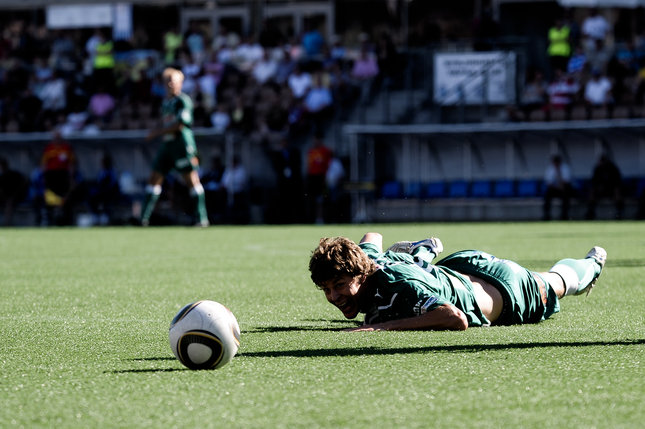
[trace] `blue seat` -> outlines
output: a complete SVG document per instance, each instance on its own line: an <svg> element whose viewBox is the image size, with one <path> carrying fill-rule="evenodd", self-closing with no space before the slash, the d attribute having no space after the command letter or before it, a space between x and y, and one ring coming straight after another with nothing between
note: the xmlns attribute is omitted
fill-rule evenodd
<svg viewBox="0 0 645 429"><path fill-rule="evenodd" d="M636 184L635 189L636 187L636 192L635 197L639 197L645 193L645 178L640 178L636 179Z"/></svg>
<svg viewBox="0 0 645 429"><path fill-rule="evenodd" d="M515 184L513 180L502 179L495 182L493 188L493 196L499 198L509 198L515 196Z"/></svg>
<svg viewBox="0 0 645 429"><path fill-rule="evenodd" d="M446 195L446 184L443 182L432 182L426 185L425 192L425 197L430 198L444 198Z"/></svg>
<svg viewBox="0 0 645 429"><path fill-rule="evenodd" d="M402 198L403 194L403 189L401 183L394 181L390 181L385 183L384 183L381 189L381 197L385 199L393 199Z"/></svg>
<svg viewBox="0 0 645 429"><path fill-rule="evenodd" d="M517 183L516 193L518 197L534 197L541 196L541 184L539 180L535 179L526 179L520 180Z"/></svg>
<svg viewBox="0 0 645 429"><path fill-rule="evenodd" d="M469 185L468 181L459 180L450 183L448 187L448 196L451 198L463 198L468 197Z"/></svg>
<svg viewBox="0 0 645 429"><path fill-rule="evenodd" d="M408 198L421 198L423 195L423 187L421 183L417 182L410 182L405 185L404 196Z"/></svg>
<svg viewBox="0 0 645 429"><path fill-rule="evenodd" d="M492 194L492 185L490 181L486 180L477 180L472 183L470 193L471 197L482 198L490 198Z"/></svg>

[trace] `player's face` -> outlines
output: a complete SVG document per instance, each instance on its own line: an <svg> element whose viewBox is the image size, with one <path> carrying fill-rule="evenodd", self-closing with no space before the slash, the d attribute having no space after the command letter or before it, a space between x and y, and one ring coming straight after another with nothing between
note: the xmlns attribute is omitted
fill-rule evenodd
<svg viewBox="0 0 645 429"><path fill-rule="evenodd" d="M180 76L176 74L173 74L165 78L165 82L167 93L172 96L180 95L181 91L183 82Z"/></svg>
<svg viewBox="0 0 645 429"><path fill-rule="evenodd" d="M326 299L332 304L336 306L342 312L346 318L351 319L355 318L359 312L359 304L358 299L361 282L361 277L354 277L346 275L341 277L324 283L321 288L325 294Z"/></svg>

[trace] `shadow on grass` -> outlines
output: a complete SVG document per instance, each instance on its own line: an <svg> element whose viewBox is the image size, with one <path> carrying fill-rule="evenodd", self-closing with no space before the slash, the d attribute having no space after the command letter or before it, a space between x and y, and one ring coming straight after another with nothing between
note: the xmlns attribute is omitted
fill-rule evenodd
<svg viewBox="0 0 645 429"><path fill-rule="evenodd" d="M469 345L458 345L438 346L391 348L369 347L298 350L268 351L240 353L239 357L308 357L358 356L373 355L385 355L427 353L476 352L502 350L524 349L558 347L616 346L640 345L645 344L645 338L635 340L628 340L604 342L600 341L580 342L549 342L527 343L491 344Z"/></svg>
<svg viewBox="0 0 645 429"><path fill-rule="evenodd" d="M143 369L130 369L122 370L106 371L105 373L117 374L134 373L154 373L171 372L188 371L188 368L145 368Z"/></svg>
<svg viewBox="0 0 645 429"><path fill-rule="evenodd" d="M301 357L305 358L320 357L344 357L374 355L385 355L427 353L476 352L495 350L503 350L562 347L611 346L625 346L645 344L645 339L638 339L634 340L627 340L604 342L599 341L581 342L552 342L464 345L393 348L365 347L324 349L270 351L239 353L237 358L280 357ZM148 368L105 371L106 374L149 373L156 373L190 371L186 368L177 367L173 368ZM174 361L175 357L149 357L128 359L135 362L168 361Z"/></svg>
<svg viewBox="0 0 645 429"><path fill-rule="evenodd" d="M307 322L321 322L325 325L317 326L259 326L244 330L243 333L266 333L283 332L306 331L338 331L342 329L355 327L362 325L362 322L356 321L350 321L345 319L341 320L315 319L308 319Z"/></svg>

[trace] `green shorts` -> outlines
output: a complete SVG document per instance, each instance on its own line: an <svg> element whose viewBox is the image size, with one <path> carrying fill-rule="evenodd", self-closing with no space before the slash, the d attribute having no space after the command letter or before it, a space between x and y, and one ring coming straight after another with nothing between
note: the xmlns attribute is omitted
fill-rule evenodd
<svg viewBox="0 0 645 429"><path fill-rule="evenodd" d="M163 141L159 150L156 155L152 165L153 170L158 172L165 176L173 169L180 173L187 173L197 169L198 167L192 164L191 159L197 155L196 145L179 138L173 140Z"/></svg>
<svg viewBox="0 0 645 429"><path fill-rule="evenodd" d="M496 325L506 325L530 323L537 323L549 317L559 311L559 301L555 292L547 282L535 273L524 268L512 261L497 258L485 252L473 250L468 250L453 253L435 264L446 267L461 273L476 276L488 282L499 290L503 298L503 309L500 317L491 324ZM536 280L536 276L541 280L542 285Z"/></svg>

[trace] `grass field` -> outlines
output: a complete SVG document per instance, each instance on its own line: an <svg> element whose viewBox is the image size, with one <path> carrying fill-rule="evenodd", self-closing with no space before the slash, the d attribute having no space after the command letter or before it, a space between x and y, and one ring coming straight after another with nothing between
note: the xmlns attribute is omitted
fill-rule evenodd
<svg viewBox="0 0 645 429"><path fill-rule="evenodd" d="M492 428L633 428L645 425L645 222L359 225L264 227L53 229L0 229L0 400L0 427L81 427L390 428L469 427ZM395 332L347 333L339 330L355 325L329 304L308 279L308 256L320 237L342 235L358 240L368 230L382 232L385 243L434 235L441 237L447 252L475 247L516 261L534 270L545 270L562 257L583 257L592 245L603 245L609 252L608 264L590 297L569 297L561 302L562 311L544 324L470 329L463 332ZM167 335L170 320L184 304L200 299L212 299L226 304L237 316L242 332L242 349L229 365L217 371L189 371L173 358Z"/></svg>

